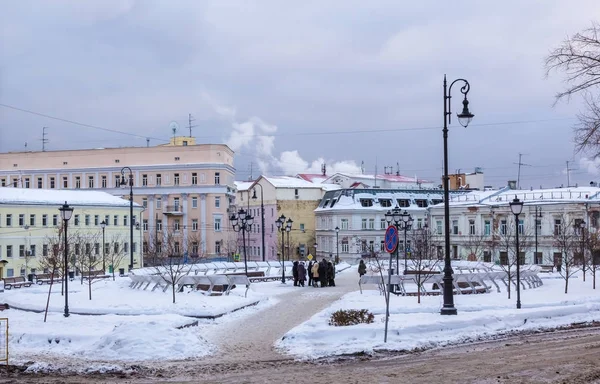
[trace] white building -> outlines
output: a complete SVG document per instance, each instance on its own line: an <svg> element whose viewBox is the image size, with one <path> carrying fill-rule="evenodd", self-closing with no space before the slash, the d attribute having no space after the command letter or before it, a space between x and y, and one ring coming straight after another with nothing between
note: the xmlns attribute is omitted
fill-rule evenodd
<svg viewBox="0 0 600 384"><path fill-rule="evenodd" d="M369 188L392 189L430 189L436 187L435 183L428 181L402 175L386 174L370 175L360 174L336 173L322 180L314 177L311 178L317 180L324 184L336 184L343 188ZM306 178L312 176L300 174L299 177Z"/></svg>
<svg viewBox="0 0 600 384"><path fill-rule="evenodd" d="M584 187L534 190L515 190L508 188L492 191L475 191L462 195L451 196L450 203L451 258L481 260L500 263L507 259L507 251L498 243L515 232L514 219L509 204L515 197L524 202L523 212L519 217L519 232L526 244L522 250L525 263L549 264L560 265L561 254L555 245L555 234L570 224L576 228L584 221L586 230L598 231L600 214L600 187ZM443 203L429 208L430 225L436 235L444 235L444 216ZM475 242L479 242L481 254L474 254Z"/></svg>

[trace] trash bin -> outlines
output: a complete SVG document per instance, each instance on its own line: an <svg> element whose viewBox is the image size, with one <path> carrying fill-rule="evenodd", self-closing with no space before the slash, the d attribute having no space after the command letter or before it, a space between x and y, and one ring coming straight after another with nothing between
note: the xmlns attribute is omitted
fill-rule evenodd
<svg viewBox="0 0 600 384"><path fill-rule="evenodd" d="M120 276L124 276L125 274L125 269L123 268L119 268L119 274Z"/></svg>
<svg viewBox="0 0 600 384"><path fill-rule="evenodd" d="M75 272L73 271L69 271L68 274L70 280L74 280Z"/></svg>
<svg viewBox="0 0 600 384"><path fill-rule="evenodd" d="M29 274L28 273L27 278L29 282L33 282L33 280L34 274Z"/></svg>
<svg viewBox="0 0 600 384"><path fill-rule="evenodd" d="M114 270L112 265L109 265L109 274L112 274Z"/></svg>

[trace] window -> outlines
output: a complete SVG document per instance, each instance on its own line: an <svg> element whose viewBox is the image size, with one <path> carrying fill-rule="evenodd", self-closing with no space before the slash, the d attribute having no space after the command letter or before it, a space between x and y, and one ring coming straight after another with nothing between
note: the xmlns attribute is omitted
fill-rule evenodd
<svg viewBox="0 0 600 384"><path fill-rule="evenodd" d="M68 177L64 176L63 177L63 188L67 189L68 187Z"/></svg>
<svg viewBox="0 0 600 384"><path fill-rule="evenodd" d="M86 226L90 226L91 220L91 218L89 214L86 214L85 217L85 224Z"/></svg>
<svg viewBox="0 0 600 384"><path fill-rule="evenodd" d="M518 222L518 233L522 235L523 233L524 235L524 222L521 218Z"/></svg>
<svg viewBox="0 0 600 384"><path fill-rule="evenodd" d="M120 160L119 159L115 159L115 163L120 163Z"/></svg>
<svg viewBox="0 0 600 384"><path fill-rule="evenodd" d="M94 218L94 225L97 226L99 225L99 215L95 215Z"/></svg>
<svg viewBox="0 0 600 384"><path fill-rule="evenodd" d="M124 226L128 226L128 215L124 215L123 218L123 224Z"/></svg>
<svg viewBox="0 0 600 384"><path fill-rule="evenodd" d="M8 268L7 271L7 277L13 277L14 275L14 269L12 268Z"/></svg>
<svg viewBox="0 0 600 384"><path fill-rule="evenodd" d="M221 231L221 219L222 218L218 217L214 219L214 229L216 232Z"/></svg>
<svg viewBox="0 0 600 384"><path fill-rule="evenodd" d="M415 202L416 202L418 207L427 207L428 205L428 204L427 200L423 199L416 199Z"/></svg>
<svg viewBox="0 0 600 384"><path fill-rule="evenodd" d="M162 198L158 197L156 199L156 207L157 209L161 209L162 207Z"/></svg>
<svg viewBox="0 0 600 384"><path fill-rule="evenodd" d="M452 234L457 235L459 234L458 221L459 220L452 220Z"/></svg>
<svg viewBox="0 0 600 384"><path fill-rule="evenodd" d="M12 226L12 214L6 214L6 226L8 227Z"/></svg>
<svg viewBox="0 0 600 384"><path fill-rule="evenodd" d="M491 257L491 252L489 251L484 251L483 254L483 261L488 263L492 262Z"/></svg>
<svg viewBox="0 0 600 384"><path fill-rule="evenodd" d="M176 232L180 230L180 223L179 219L175 219L174 222L174 231L176 231Z"/></svg>
<svg viewBox="0 0 600 384"><path fill-rule="evenodd" d="M95 243L94 246L94 255L99 255L99 249L100 245L99 243Z"/></svg>
<svg viewBox="0 0 600 384"><path fill-rule="evenodd" d="M148 231L149 224L148 223L148 219L143 219L143 231Z"/></svg>
<svg viewBox="0 0 600 384"><path fill-rule="evenodd" d="M25 178L25 188L30 188L30 180L29 178Z"/></svg>
<svg viewBox="0 0 600 384"><path fill-rule="evenodd" d="M418 218L417 221L417 229L422 229L423 225L423 220L422 218Z"/></svg>
<svg viewBox="0 0 600 384"><path fill-rule="evenodd" d="M80 224L80 215L74 215L74 224L75 226L79 226Z"/></svg>
<svg viewBox="0 0 600 384"><path fill-rule="evenodd" d="M215 208L220 208L220 197L216 196L218 197L215 197Z"/></svg>
<svg viewBox="0 0 600 384"><path fill-rule="evenodd" d="M214 181L216 185L219 185L220 183L220 174L219 172L215 172Z"/></svg>
<svg viewBox="0 0 600 384"><path fill-rule="evenodd" d="M42 217L42 226L46 227L48 224L48 216L47 214L43 214Z"/></svg>
<svg viewBox="0 0 600 384"><path fill-rule="evenodd" d="M88 176L88 188L94 188L94 176Z"/></svg>
<svg viewBox="0 0 600 384"><path fill-rule="evenodd" d="M24 257L25 255L25 245L19 245L19 257Z"/></svg>
<svg viewBox="0 0 600 384"><path fill-rule="evenodd" d="M54 214L52 218L52 225L54 226L58 226L58 215L56 214Z"/></svg>
<svg viewBox="0 0 600 384"><path fill-rule="evenodd" d="M5 187L6 185L6 179L4 178L3 177L0 181L0 186Z"/></svg>
<svg viewBox="0 0 600 384"><path fill-rule="evenodd" d="M157 220L156 223L156 227L157 231L161 231L162 229L162 220Z"/></svg>
<svg viewBox="0 0 600 384"><path fill-rule="evenodd" d="M373 199L360 199L360 203L362 207L372 207L373 205Z"/></svg>
<svg viewBox="0 0 600 384"><path fill-rule="evenodd" d="M118 226L118 220L119 216L118 215L114 215L113 218L113 224L114 226Z"/></svg>
<svg viewBox="0 0 600 384"><path fill-rule="evenodd" d="M35 226L36 224L36 218L35 214L30 214L29 221L29 225L31 226Z"/></svg>
<svg viewBox="0 0 600 384"><path fill-rule="evenodd" d="M174 176L174 185L179 185L180 178L179 173L175 173Z"/></svg>
<svg viewBox="0 0 600 384"><path fill-rule="evenodd" d="M75 187L76 189L80 189L81 187L81 178L80 176L76 176L75 179Z"/></svg>
<svg viewBox="0 0 600 384"><path fill-rule="evenodd" d="M369 219L369 225L368 229L370 230L374 230L375 225L374 222L375 224L375 219Z"/></svg>
<svg viewBox="0 0 600 384"><path fill-rule="evenodd" d="M119 243L116 243L115 241L114 246L114 254L119 254Z"/></svg>
<svg viewBox="0 0 600 384"><path fill-rule="evenodd" d="M124 252L129 252L129 244L128 242L124 242L123 251Z"/></svg>
<svg viewBox="0 0 600 384"><path fill-rule="evenodd" d="M300 225L299 223L299 228L301 231L305 231L305 225L306 224L302 223ZM260 227L256 227L258 228L257 233L260 233Z"/></svg>
<svg viewBox="0 0 600 384"><path fill-rule="evenodd" d="M42 256L48 256L48 244L43 244L42 251Z"/></svg>
<svg viewBox="0 0 600 384"><path fill-rule="evenodd" d="M137 252L137 244L135 241L132 246L132 251L133 253Z"/></svg>
<svg viewBox="0 0 600 384"><path fill-rule="evenodd" d="M148 199L146 198L142 198L142 206L145 208L149 207L148 206Z"/></svg>
<svg viewBox="0 0 600 384"><path fill-rule="evenodd" d="M391 207L392 205L392 200L390 199L379 199L379 203L381 207Z"/></svg>
<svg viewBox="0 0 600 384"><path fill-rule="evenodd" d="M191 184L193 185L197 185L198 178L197 177L197 173L193 172L195 173L192 173L192 177Z"/></svg>
<svg viewBox="0 0 600 384"><path fill-rule="evenodd" d="M215 253L220 254L221 252L221 243L220 241L216 241L215 244Z"/></svg>
<svg viewBox="0 0 600 384"><path fill-rule="evenodd" d="M107 186L107 177L104 175L102 175L101 178L101 186L102 188L106 188Z"/></svg>
<svg viewBox="0 0 600 384"><path fill-rule="evenodd" d="M161 184L161 174L157 174L156 177L156 186L160 186Z"/></svg>
<svg viewBox="0 0 600 384"><path fill-rule="evenodd" d="M341 219L341 228L342 230L346 230L350 228L349 227L348 219Z"/></svg>
<svg viewBox="0 0 600 384"><path fill-rule="evenodd" d="M145 241L143 243L143 253L147 253L149 252L149 248L148 243L149 242Z"/></svg>
<svg viewBox="0 0 600 384"><path fill-rule="evenodd" d="M25 221L24 214L19 214L19 227L23 227L25 225Z"/></svg>
<svg viewBox="0 0 600 384"><path fill-rule="evenodd" d="M347 240L343 240L341 245L341 252L345 253L349 253L349 244Z"/></svg>
<svg viewBox="0 0 600 384"><path fill-rule="evenodd" d="M500 231L501 235L506 235L507 233L507 219L506 221L505 219L500 221Z"/></svg>
<svg viewBox="0 0 600 384"><path fill-rule="evenodd" d="M198 229L198 219L192 219L192 231L197 231Z"/></svg>
<svg viewBox="0 0 600 384"><path fill-rule="evenodd" d="M43 178L39 177L37 179L37 187L38 189L42 189L43 187L42 179Z"/></svg>
<svg viewBox="0 0 600 384"><path fill-rule="evenodd" d="M197 197L192 197L192 208L197 208L198 206L198 201Z"/></svg>
<svg viewBox="0 0 600 384"><path fill-rule="evenodd" d="M366 230L367 228L367 220L368 219L364 218L360 221L362 222L361 227L361 229Z"/></svg>
<svg viewBox="0 0 600 384"><path fill-rule="evenodd" d="M542 227L541 219L536 219L535 222L537 233L541 233Z"/></svg>
<svg viewBox="0 0 600 384"><path fill-rule="evenodd" d="M199 247L198 248L198 243L197 241L193 241L192 244L192 254L194 255L198 255Z"/></svg>
<svg viewBox="0 0 600 384"><path fill-rule="evenodd" d="M180 251L180 244L179 242L175 242L174 245L174 251L175 255L179 255Z"/></svg>
<svg viewBox="0 0 600 384"><path fill-rule="evenodd" d="M147 186L148 184L148 176L147 174L143 174L142 177L142 186Z"/></svg>
<svg viewBox="0 0 600 384"><path fill-rule="evenodd" d="M469 234L471 235L475 235L475 220L473 219L469 219Z"/></svg>
<svg viewBox="0 0 600 384"><path fill-rule="evenodd" d="M114 186L115 188L119 188L120 186L120 177L119 175L115 175L115 181Z"/></svg>
<svg viewBox="0 0 600 384"><path fill-rule="evenodd" d="M410 206L410 200L408 199L398 199L397 202L399 207L401 208L405 208Z"/></svg>
<svg viewBox="0 0 600 384"><path fill-rule="evenodd" d="M14 188L17 188L18 186L19 179L17 178L15 178L12 183Z"/></svg>
<svg viewBox="0 0 600 384"><path fill-rule="evenodd" d="M9 257L13 257L13 246L11 245L7 245L6 248L6 256Z"/></svg>
<svg viewBox="0 0 600 384"><path fill-rule="evenodd" d="M387 224L386 219L382 218L381 220L380 218L380 229L382 229L382 230L387 228Z"/></svg>

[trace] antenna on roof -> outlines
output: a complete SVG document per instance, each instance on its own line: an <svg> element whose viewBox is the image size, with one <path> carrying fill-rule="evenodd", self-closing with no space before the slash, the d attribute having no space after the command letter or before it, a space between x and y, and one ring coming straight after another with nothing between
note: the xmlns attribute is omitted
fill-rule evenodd
<svg viewBox="0 0 600 384"><path fill-rule="evenodd" d="M522 156L525 154L519 153L519 162L517 163L512 163L518 165L518 173L516 189L520 189L520 180L521 166L532 166L521 162ZM567 166L568 168L568 163Z"/></svg>
<svg viewBox="0 0 600 384"><path fill-rule="evenodd" d="M43 127L43 132L41 142L42 140L42 151L45 152L45 144L46 144L50 141L45 137L47 136L46 129L49 127Z"/></svg>
<svg viewBox="0 0 600 384"><path fill-rule="evenodd" d="M326 176L326 163L322 163L321 168L322 176Z"/></svg>
<svg viewBox="0 0 600 384"><path fill-rule="evenodd" d="M364 161L361 161L361 174L364 174Z"/></svg>
<svg viewBox="0 0 600 384"><path fill-rule="evenodd" d="M146 138L147 146L148 148L150 143L150 138Z"/></svg>
<svg viewBox="0 0 600 384"><path fill-rule="evenodd" d="M195 121L195 120L190 112L188 115L188 120L189 136L191 139L192 135L192 129L193 127L197 127L199 125L192 125L192 122Z"/></svg>
<svg viewBox="0 0 600 384"><path fill-rule="evenodd" d="M399 163L398 161L397 164L396 176L400 176Z"/></svg>
<svg viewBox="0 0 600 384"><path fill-rule="evenodd" d="M375 164L374 181L374 187L377 187L377 158L376 156Z"/></svg>

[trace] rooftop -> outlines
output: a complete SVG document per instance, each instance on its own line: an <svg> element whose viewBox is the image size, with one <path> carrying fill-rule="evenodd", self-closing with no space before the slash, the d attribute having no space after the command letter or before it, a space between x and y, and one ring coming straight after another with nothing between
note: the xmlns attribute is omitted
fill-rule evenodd
<svg viewBox="0 0 600 384"><path fill-rule="evenodd" d="M119 207L117 206L129 207L130 203L129 201L105 192L95 191L66 190L44 189L34 189L5 187L0 189L0 204L52 205L61 205L66 202L71 206L104 206ZM134 202L133 206L138 208L141 206Z"/></svg>

